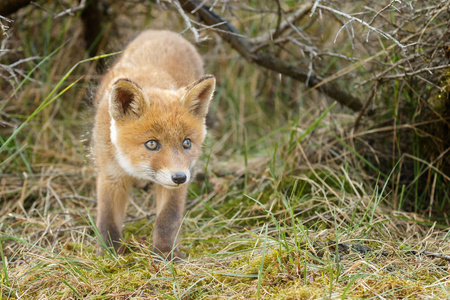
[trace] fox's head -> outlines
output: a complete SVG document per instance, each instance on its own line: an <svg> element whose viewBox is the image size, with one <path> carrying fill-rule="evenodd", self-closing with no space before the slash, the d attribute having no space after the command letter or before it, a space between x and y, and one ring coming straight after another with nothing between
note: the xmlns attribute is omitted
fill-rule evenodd
<svg viewBox="0 0 450 300"><path fill-rule="evenodd" d="M111 118L111 139L114 149L116 158L121 166L127 173L136 178L150 180L168 188L175 188L191 180L192 169L201 152L201 148L206 132L205 119L215 86L215 78L211 75L206 75L191 85L177 90L165 90L154 88L142 88L127 79L120 79L112 86L109 101L109 111Z"/></svg>

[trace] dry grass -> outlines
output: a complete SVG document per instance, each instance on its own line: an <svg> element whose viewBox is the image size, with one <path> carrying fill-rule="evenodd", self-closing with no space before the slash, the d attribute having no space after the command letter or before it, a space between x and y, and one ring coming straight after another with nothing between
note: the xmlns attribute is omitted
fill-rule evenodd
<svg viewBox="0 0 450 300"><path fill-rule="evenodd" d="M357 115L333 104L316 92L303 95L302 87L290 80L262 70L243 61L210 32L201 32L211 38L199 47L204 54L208 71L217 75L219 85L211 112L211 124L199 172L207 175L191 185L181 247L188 257L183 263L155 263L149 243L154 219L152 189L135 188L130 202L124 231L129 252L121 257L96 255L97 241L91 219L96 214L95 173L89 158L89 135L92 113L90 99L98 78L95 69L95 60L80 64L66 79L62 80L73 66L84 59L81 24L78 16L54 19L40 9L28 7L17 14L5 46L11 51L0 57L0 64L7 65L28 57L40 56L13 67L13 76L5 69L1 69L0 136L3 147L0 153L0 222L2 267L0 271L2 298L21 299L249 299L336 299L340 298L397 299L450 299L450 237L448 218L434 219L423 213L400 211L402 202L414 202L414 198L403 189L396 170L407 167L401 163L386 167L384 154L373 148L368 137L373 133L373 120L363 119L361 131L352 130ZM112 31L116 45L123 45L134 32L146 27L166 27L169 19L173 30L180 31L185 27L177 12L154 7L151 22L143 5L129 4L117 20L120 30ZM19 131L20 126L43 103L49 103ZM258 28L244 9L241 22ZM421 163L412 175L433 168ZM26 82L23 76L45 59ZM365 144L364 152L373 151L370 160L358 153ZM62 8L56 2L45 7L59 12ZM377 132L393 132L388 124ZM72 87L53 100L54 96L73 83ZM5 147L5 142L13 133L17 135ZM110 46L108 53L119 50L119 46ZM335 37L330 33L324 40L330 41ZM446 191L442 185L433 191Z"/></svg>

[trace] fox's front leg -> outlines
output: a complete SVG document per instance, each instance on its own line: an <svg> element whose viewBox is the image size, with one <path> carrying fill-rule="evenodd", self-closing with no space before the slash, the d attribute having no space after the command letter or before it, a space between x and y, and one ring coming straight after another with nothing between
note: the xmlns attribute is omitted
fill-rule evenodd
<svg viewBox="0 0 450 300"><path fill-rule="evenodd" d="M122 227L125 214L128 195L130 187L130 181L126 178L113 178L104 174L99 174L97 178L97 199L98 203L97 226L101 236L108 246L115 249L116 253L122 253L124 250L121 243L122 235Z"/></svg>
<svg viewBox="0 0 450 300"><path fill-rule="evenodd" d="M186 184L176 189L167 189L161 186L157 186L157 197L156 201L157 205L156 209L157 213L153 235L154 251L170 259L173 253L173 258L184 258L184 255L178 250L178 242L179 240L181 223L183 218L188 185Z"/></svg>

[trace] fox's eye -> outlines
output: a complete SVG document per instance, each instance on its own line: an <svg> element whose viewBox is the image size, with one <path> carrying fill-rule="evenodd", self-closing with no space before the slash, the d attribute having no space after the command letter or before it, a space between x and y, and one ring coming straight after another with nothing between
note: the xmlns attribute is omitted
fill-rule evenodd
<svg viewBox="0 0 450 300"><path fill-rule="evenodd" d="M184 140L182 144L184 149L188 150L189 149L191 148L191 140L187 138L187 139Z"/></svg>
<svg viewBox="0 0 450 300"><path fill-rule="evenodd" d="M160 144L155 140L150 140L148 141L144 144L147 149L153 151L159 150L160 148Z"/></svg>

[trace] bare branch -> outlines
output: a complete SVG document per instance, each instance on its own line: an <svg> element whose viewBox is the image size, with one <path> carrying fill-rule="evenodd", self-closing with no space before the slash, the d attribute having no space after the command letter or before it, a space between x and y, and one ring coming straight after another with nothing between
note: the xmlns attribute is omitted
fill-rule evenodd
<svg viewBox="0 0 450 300"><path fill-rule="evenodd" d="M217 28L221 30L216 32L247 60L261 66L305 83L307 86L312 87L321 83L320 79L314 76L308 76L308 72L287 62L268 54L258 51L254 53L247 39L241 36L233 26L209 9L209 7L202 5L197 1L191 0L180 0L181 7L187 12L191 12L195 10L195 14L200 18L202 22L209 26L220 24ZM361 102L356 98L339 89L338 87L329 83L321 85L320 91L334 99L340 103L354 110L359 111L362 107Z"/></svg>
<svg viewBox="0 0 450 300"><path fill-rule="evenodd" d="M204 39L200 38L200 36L197 30L194 26L192 26L190 18L186 15L178 0L172 0L171 3L172 3L183 18L186 23L187 27L184 31L189 30L194 34L195 42L198 43L206 39Z"/></svg>

